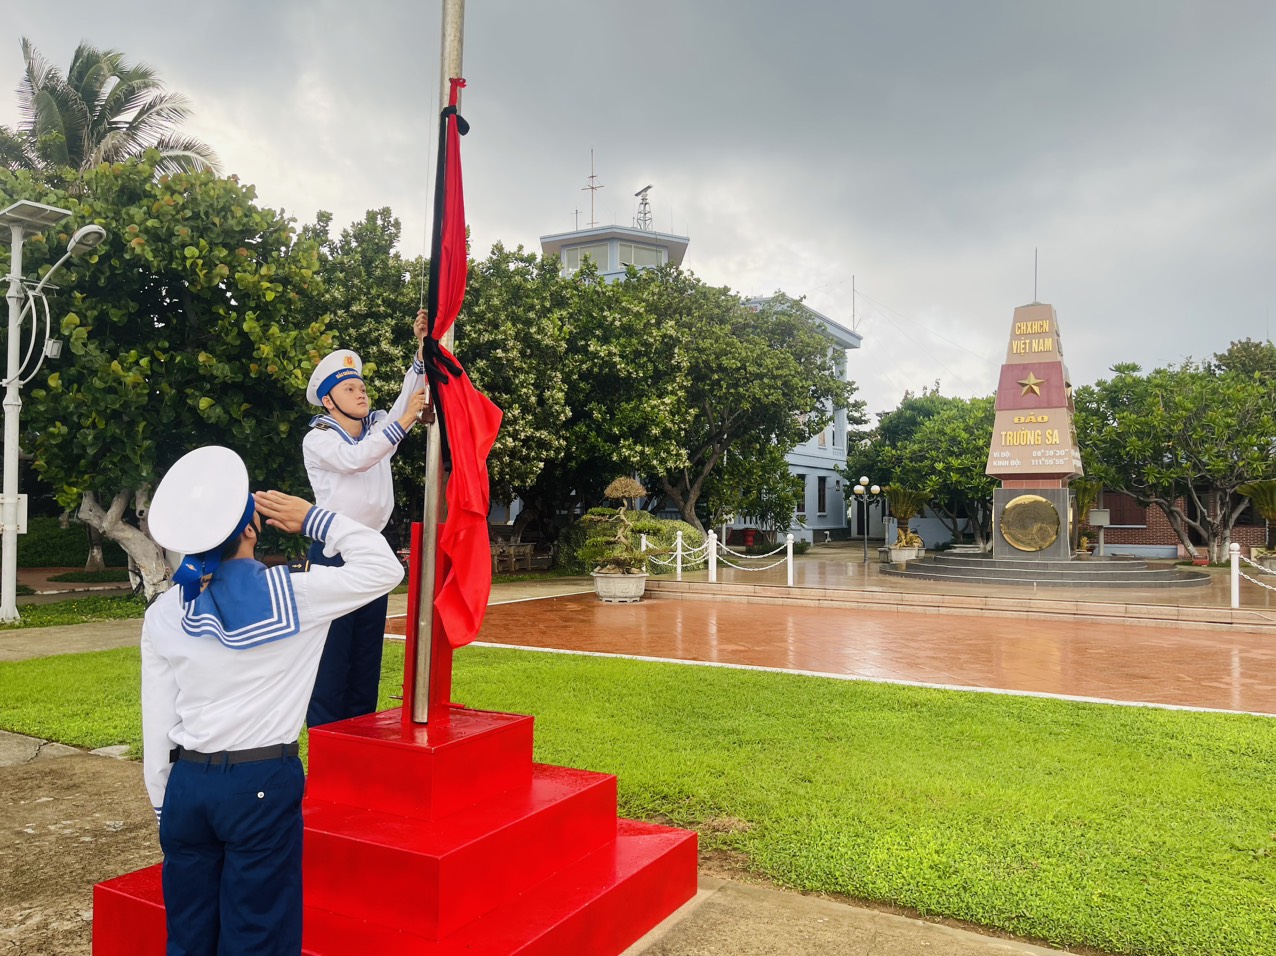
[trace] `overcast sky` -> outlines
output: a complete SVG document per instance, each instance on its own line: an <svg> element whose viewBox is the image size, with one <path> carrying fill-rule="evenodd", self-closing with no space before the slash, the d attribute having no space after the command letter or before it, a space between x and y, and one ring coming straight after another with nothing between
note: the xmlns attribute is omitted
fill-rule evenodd
<svg viewBox="0 0 1276 956"><path fill-rule="evenodd" d="M939 380L946 394L987 395L995 386L1014 307L1032 301L1034 248L1040 252L1038 299L1055 305L1074 384L1092 382L1119 360L1154 366L1223 350L1232 339L1269 337L1276 247L1276 3L1150 1L862 2L855 0L652 0L646 3L471 0L466 11L464 114L473 128L463 143L468 217L478 257L497 241L539 249L539 237L588 223L590 148L596 152L598 222L633 224L636 190L650 183L655 227L691 237L686 264L703 279L751 295L783 290L865 336L851 367L872 412L895 407L904 392ZM21 76L20 35L63 68L81 38L149 64L196 108L187 130L215 147L227 170L256 185L261 202L308 222L323 208L341 225L387 204L403 221L405 254L424 247L439 67L438 2L260 0L130 6L64 0L6 4L7 40L0 44L0 80L14 90ZM0 96L0 123L16 123L16 100Z"/></svg>

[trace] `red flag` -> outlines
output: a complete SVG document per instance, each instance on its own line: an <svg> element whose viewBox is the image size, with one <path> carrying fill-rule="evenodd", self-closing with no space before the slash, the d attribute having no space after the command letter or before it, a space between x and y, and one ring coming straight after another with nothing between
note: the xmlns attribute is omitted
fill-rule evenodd
<svg viewBox="0 0 1276 956"><path fill-rule="evenodd" d="M458 89L466 84L462 78L452 78L448 107L442 112L436 188L428 306L430 332L425 344L425 360L445 443L445 453L450 451L451 471L446 490L447 518L441 529L437 545L445 575L435 597L435 606L451 647L458 647L473 641L481 626L491 588L491 567L487 521L490 503L487 458L500 426L502 411L474 387L453 354L439 343L439 338L450 328L460 310L464 297L468 267L459 141L469 127L456 111Z"/></svg>

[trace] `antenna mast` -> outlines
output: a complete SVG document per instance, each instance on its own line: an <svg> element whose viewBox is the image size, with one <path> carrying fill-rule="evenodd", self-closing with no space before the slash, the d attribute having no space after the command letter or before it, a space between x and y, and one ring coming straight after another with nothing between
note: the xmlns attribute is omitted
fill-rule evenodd
<svg viewBox="0 0 1276 956"><path fill-rule="evenodd" d="M597 182L597 177L594 171L594 151L591 147L591 173L588 179L589 185L582 187L582 191L587 190L591 192L590 202L591 204L589 228L596 227L597 223L595 212L595 206L596 190L606 187Z"/></svg>
<svg viewBox="0 0 1276 956"><path fill-rule="evenodd" d="M644 231L652 231L652 216L648 196L649 191L654 187L651 183L634 194L639 200L639 206L636 224L638 229Z"/></svg>

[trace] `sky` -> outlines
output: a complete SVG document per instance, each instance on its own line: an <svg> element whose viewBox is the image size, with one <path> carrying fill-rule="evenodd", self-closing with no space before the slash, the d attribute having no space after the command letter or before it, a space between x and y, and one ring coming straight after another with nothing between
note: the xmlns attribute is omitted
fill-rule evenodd
<svg viewBox="0 0 1276 956"><path fill-rule="evenodd" d="M598 224L634 224L637 190L649 184L654 227L691 238L685 265L706 281L751 296L783 291L864 337L850 371L872 413L938 381L945 395L984 396L994 390L1016 307L1036 299L1054 305L1074 385L1094 382L1120 361L1151 368L1220 351L1237 338L1269 338L1276 249L1276 4L1235 0L1072 0L1067 1L651 0L646 3L470 0L465 18L463 114L472 126L463 143L467 214L476 257L497 242L539 250L539 237L589 223L592 149ZM23 73L19 36L63 68L82 39L148 64L195 108L184 130L214 147L227 171L256 186L260 202L307 223L322 208L341 226L386 205L402 220L404 254L425 249L440 68L440 4L429 0L223 0L216 4L151 4L128 8L81 0L11 3L0 53L0 81L15 91ZM16 96L0 94L0 124L17 123Z"/></svg>

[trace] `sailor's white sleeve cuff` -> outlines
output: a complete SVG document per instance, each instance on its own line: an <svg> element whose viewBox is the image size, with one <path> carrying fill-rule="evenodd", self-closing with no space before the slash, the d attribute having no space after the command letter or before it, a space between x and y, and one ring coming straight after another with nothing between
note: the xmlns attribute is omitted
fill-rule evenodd
<svg viewBox="0 0 1276 956"><path fill-rule="evenodd" d="M382 432L392 445L397 445L406 435L405 429L400 425L398 421L393 421Z"/></svg>
<svg viewBox="0 0 1276 956"><path fill-rule="evenodd" d="M153 807L157 823L160 823L162 818L162 807Z"/></svg>
<svg viewBox="0 0 1276 956"><path fill-rule="evenodd" d="M412 372L418 375L422 375L425 374L425 367L424 360L420 358L414 358L411 368Z"/></svg>
<svg viewBox="0 0 1276 956"><path fill-rule="evenodd" d="M317 541L325 541L336 513L313 506L304 519L301 531L303 535Z"/></svg>

